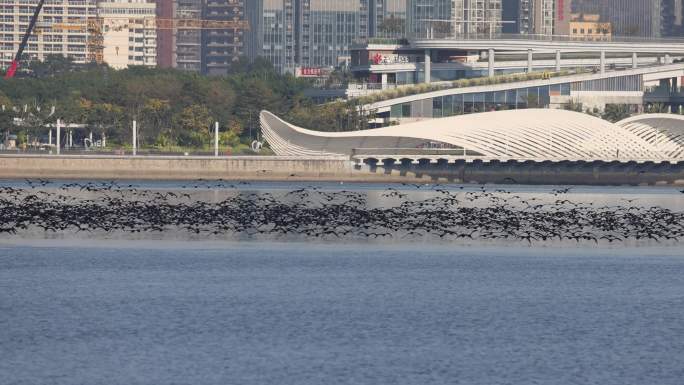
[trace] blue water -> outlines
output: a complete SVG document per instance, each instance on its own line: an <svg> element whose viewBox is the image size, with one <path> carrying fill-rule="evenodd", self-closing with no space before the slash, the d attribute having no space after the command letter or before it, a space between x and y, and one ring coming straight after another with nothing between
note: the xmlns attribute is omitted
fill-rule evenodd
<svg viewBox="0 0 684 385"><path fill-rule="evenodd" d="M684 250L678 247L616 248L503 247L415 244L218 243L147 241L100 241L74 247L68 241L0 242L0 384L387 384L521 384L682 385L684 381Z"/></svg>

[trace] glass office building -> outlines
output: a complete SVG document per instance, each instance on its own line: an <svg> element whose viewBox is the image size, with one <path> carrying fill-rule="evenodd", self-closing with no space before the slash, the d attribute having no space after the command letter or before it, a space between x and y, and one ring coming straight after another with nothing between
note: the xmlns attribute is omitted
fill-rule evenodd
<svg viewBox="0 0 684 385"><path fill-rule="evenodd" d="M247 19L251 21L250 39L247 43L250 58L262 57L267 59L281 72L294 73L297 68L308 67L314 68L338 66L348 62L350 57L349 48L356 41L366 39L370 36L371 20L370 8L376 9L378 0L254 0L247 3ZM392 1L382 1L381 10L392 8Z"/></svg>
<svg viewBox="0 0 684 385"><path fill-rule="evenodd" d="M246 15L252 27L250 32L246 51L250 58L262 57L268 59L281 72L293 73L299 68L337 67L349 62L351 45L371 38L470 37L492 37L502 32L502 0L254 0L246 2Z"/></svg>
<svg viewBox="0 0 684 385"><path fill-rule="evenodd" d="M303 67L334 67L350 61L349 49L353 42L367 38L369 29L369 23L368 0L301 0L297 15L298 19L297 28L297 63Z"/></svg>
<svg viewBox="0 0 684 385"><path fill-rule="evenodd" d="M388 38L401 38L406 37L407 33L406 21L407 17L407 0L369 0L369 34L371 37Z"/></svg>

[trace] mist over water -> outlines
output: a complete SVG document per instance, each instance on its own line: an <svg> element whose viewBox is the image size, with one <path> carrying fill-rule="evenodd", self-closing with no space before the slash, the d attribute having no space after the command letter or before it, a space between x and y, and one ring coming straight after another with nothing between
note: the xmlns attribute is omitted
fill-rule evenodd
<svg viewBox="0 0 684 385"><path fill-rule="evenodd" d="M193 234L181 229L145 233L68 231L54 232L31 229L0 236L0 375L3 384L441 384L646 384L679 385L684 375L684 251L680 241L581 242L571 241L526 242L517 240L445 239L425 237L351 238L291 236ZM675 213L684 212L684 195L671 188L573 188L562 198L595 206L632 205L663 208ZM162 193L173 191L191 194L193 200L218 203L236 194L267 193L281 196L310 184L259 184L199 187L184 182L133 183L139 188ZM440 195L434 189L409 186L316 184L323 191L349 190L367 195L368 207L391 207L401 203L386 190L393 187L416 202ZM565 186L485 186L492 191L500 187L524 198L536 197L552 204L557 198L550 192ZM478 190L481 186L443 186L457 194ZM84 199L95 199L96 194L84 190L73 193ZM23 182L0 182L0 186L26 188ZM61 184L44 188L58 191Z"/></svg>

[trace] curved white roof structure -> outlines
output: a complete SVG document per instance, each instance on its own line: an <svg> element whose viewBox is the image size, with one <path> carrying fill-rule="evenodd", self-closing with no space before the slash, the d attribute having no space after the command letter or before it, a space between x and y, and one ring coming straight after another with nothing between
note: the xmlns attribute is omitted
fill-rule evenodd
<svg viewBox="0 0 684 385"><path fill-rule="evenodd" d="M624 120L617 123L617 125L635 134L655 147L658 151L671 158L684 158L684 116L671 114L649 114L645 115L638 115Z"/></svg>
<svg viewBox="0 0 684 385"><path fill-rule="evenodd" d="M673 160L671 155L678 152L664 152L637 131L584 114L570 111L547 109L526 109L481 113L455 116L369 130L346 132L323 132L310 130L291 125L265 110L261 114L261 124L263 136L277 155L286 156L351 156L364 149L371 153L373 149L384 150L384 155L395 149L404 154L410 149L415 149L416 156L395 156L395 158L420 158L420 148L439 146L456 150L475 158L490 159L548 160L552 161L575 160Z"/></svg>

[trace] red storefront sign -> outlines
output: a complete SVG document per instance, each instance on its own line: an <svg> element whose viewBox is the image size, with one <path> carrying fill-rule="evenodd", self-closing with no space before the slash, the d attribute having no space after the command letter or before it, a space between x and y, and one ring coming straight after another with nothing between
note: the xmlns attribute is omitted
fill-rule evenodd
<svg viewBox="0 0 684 385"><path fill-rule="evenodd" d="M302 67L300 70L300 76L305 77L319 77L323 75L323 72L321 68L309 67Z"/></svg>

